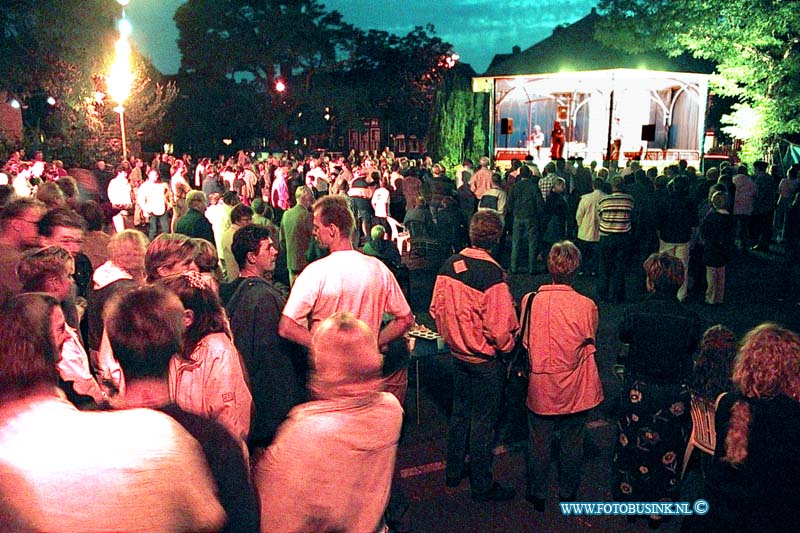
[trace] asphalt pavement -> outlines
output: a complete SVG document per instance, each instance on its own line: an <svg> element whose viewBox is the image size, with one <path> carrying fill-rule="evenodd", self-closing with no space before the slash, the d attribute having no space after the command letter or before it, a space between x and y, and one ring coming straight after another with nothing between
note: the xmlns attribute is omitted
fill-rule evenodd
<svg viewBox="0 0 800 533"><path fill-rule="evenodd" d="M525 480L525 429L521 424L495 450L495 477L499 482L516 488L517 496L513 501L479 503L471 501L468 479L453 491L445 491L444 459L447 423L452 401L452 380L450 355L440 354L419 358L419 414L417 408L415 360L409 370L410 387L405 403L406 418L398 458L402 486L410 500L409 514L412 531L431 532L622 531L649 531L646 519L630 523L623 516L562 516L558 506L556 473L552 472L552 486L544 514L536 511L524 498ZM765 321L777 322L800 332L800 308L793 302L779 302L778 265L782 250L775 245L770 252L741 254L727 266L726 301L722 306L706 306L696 297L687 299L685 305L699 313L707 327L721 322L740 336L753 327ZM579 277L575 283L576 290L598 301L600 316L597 360L606 400L591 413L588 432L597 449L585 455L582 483L578 495L578 501L611 502L610 479L611 455L616 434L612 413L613 406L622 386L610 371L621 346L615 334L626 305L599 303L594 290L595 278ZM439 258L410 261L412 272L410 302L419 322L435 328L427 312ZM526 293L549 281L547 275L510 274L508 282L517 301ZM682 485L681 500L691 502L697 498L702 482L698 457L694 457ZM630 264L626 288L629 303L645 297L635 283L632 273L637 266ZM681 518L674 518L662 524L660 531L679 531Z"/></svg>

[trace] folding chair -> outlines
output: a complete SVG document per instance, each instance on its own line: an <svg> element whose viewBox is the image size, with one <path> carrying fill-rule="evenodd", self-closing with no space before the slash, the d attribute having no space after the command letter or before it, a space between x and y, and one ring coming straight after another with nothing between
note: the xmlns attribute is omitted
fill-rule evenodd
<svg viewBox="0 0 800 533"><path fill-rule="evenodd" d="M395 219L389 216L387 217L387 221L390 226L391 232L391 240L395 242L401 256L411 251L411 236L408 230L399 222Z"/></svg>
<svg viewBox="0 0 800 533"><path fill-rule="evenodd" d="M714 403L698 395L692 394L691 403L691 415L693 426L684 456L682 465L681 478L683 478L693 451L696 448L705 453L713 456L715 452L716 444L715 415L717 406L724 393L721 393Z"/></svg>

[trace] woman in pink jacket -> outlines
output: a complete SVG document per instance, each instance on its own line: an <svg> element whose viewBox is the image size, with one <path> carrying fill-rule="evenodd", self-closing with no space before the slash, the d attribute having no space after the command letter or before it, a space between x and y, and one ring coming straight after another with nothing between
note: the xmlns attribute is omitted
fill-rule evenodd
<svg viewBox="0 0 800 533"><path fill-rule="evenodd" d="M531 370L529 377L527 404L530 435L530 452L528 464L526 498L540 512L544 511L549 475L551 442L555 431L560 431L559 473L560 501L574 501L579 486L584 437L588 411L603 401L603 390L595 360L595 338L599 320L598 310L594 302L572 289L572 281L581 263L581 253L570 240L554 243L549 253L547 263L553 284L541 286L538 293L529 293L523 297L521 308L526 309L528 299L532 297L528 331L522 342L529 354Z"/></svg>
<svg viewBox="0 0 800 533"><path fill-rule="evenodd" d="M156 283L175 293L180 299L185 309L184 321L186 325L183 351L175 355L170 363L169 374L170 395L181 409L219 422L235 437L241 441L244 450L249 433L253 402L240 356L232 340L228 323L218 297L206 279L199 273L190 271L167 276Z"/></svg>

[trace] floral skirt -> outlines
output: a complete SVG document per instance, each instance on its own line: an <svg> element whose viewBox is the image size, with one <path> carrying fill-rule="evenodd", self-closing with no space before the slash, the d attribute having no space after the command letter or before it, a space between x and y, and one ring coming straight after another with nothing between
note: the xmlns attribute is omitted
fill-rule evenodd
<svg viewBox="0 0 800 533"><path fill-rule="evenodd" d="M618 417L618 436L612 460L612 493L615 501L636 501L640 502L673 501L679 494L681 463L691 429L690 392L686 386L678 384L649 383L642 380L629 380L623 389Z"/></svg>

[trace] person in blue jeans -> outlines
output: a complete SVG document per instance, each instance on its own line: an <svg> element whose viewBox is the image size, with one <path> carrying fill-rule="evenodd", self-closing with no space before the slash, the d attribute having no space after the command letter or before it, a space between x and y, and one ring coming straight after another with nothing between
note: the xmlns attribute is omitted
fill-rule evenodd
<svg viewBox="0 0 800 533"><path fill-rule="evenodd" d="M167 183L159 180L159 173L155 170L151 170L148 174L148 180L141 184L137 192L137 201L141 208L143 216L149 219L149 237L151 241L160 233L170 233L169 194L169 187Z"/></svg>

